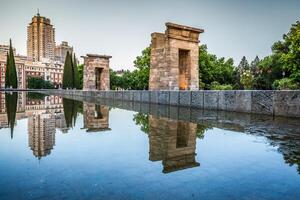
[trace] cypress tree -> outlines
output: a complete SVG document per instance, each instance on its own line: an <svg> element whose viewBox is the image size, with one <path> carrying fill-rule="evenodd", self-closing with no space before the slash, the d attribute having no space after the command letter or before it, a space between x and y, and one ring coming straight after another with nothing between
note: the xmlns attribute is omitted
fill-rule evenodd
<svg viewBox="0 0 300 200"><path fill-rule="evenodd" d="M73 72L72 67L73 69L72 64L72 57L68 51L67 53L64 66L63 75L63 89L72 88L73 88L73 75L72 70Z"/></svg>
<svg viewBox="0 0 300 200"><path fill-rule="evenodd" d="M18 88L17 74L15 62L13 51L12 45L12 41L10 39L10 51L9 49L10 56L9 58L11 61L10 60L11 64L11 84L13 88Z"/></svg>
<svg viewBox="0 0 300 200"><path fill-rule="evenodd" d="M13 87L11 88L16 88L18 87L17 74L15 62L13 51L11 38L10 40L10 44L9 53L7 55L6 71L5 78L6 78L5 83L5 87L8 88Z"/></svg>
<svg viewBox="0 0 300 200"><path fill-rule="evenodd" d="M9 54L7 53L6 70L5 68L5 88L9 88L10 86L10 75L9 77L10 72L10 68L9 65L10 67L9 61L10 63Z"/></svg>
<svg viewBox="0 0 300 200"><path fill-rule="evenodd" d="M79 77L78 68L75 54L74 53L73 62L73 74L74 80L73 78L74 86L73 88L79 89L80 88Z"/></svg>

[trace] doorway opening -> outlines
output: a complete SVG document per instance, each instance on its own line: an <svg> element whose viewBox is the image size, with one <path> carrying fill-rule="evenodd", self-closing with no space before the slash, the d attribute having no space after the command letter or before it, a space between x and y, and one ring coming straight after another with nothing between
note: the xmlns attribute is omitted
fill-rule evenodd
<svg viewBox="0 0 300 200"><path fill-rule="evenodd" d="M102 73L103 69L101 68L95 68L95 77L96 75L95 81L95 85L97 90L101 90L101 81Z"/></svg>
<svg viewBox="0 0 300 200"><path fill-rule="evenodd" d="M190 64L190 51L188 50L179 49L179 89L182 90L188 90L189 88L191 75L190 77L190 74L191 69Z"/></svg>

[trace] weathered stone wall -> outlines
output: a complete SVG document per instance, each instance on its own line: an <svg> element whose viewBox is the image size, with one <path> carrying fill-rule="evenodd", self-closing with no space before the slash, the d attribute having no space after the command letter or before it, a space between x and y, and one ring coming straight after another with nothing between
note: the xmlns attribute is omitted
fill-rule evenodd
<svg viewBox="0 0 300 200"><path fill-rule="evenodd" d="M109 90L110 88L109 64L109 58L110 60L111 56L101 55L92 54L88 54L82 58L84 58L84 62L83 83L83 89L86 90ZM98 78L97 75L97 70L101 71ZM98 81L98 83L99 87L96 86ZM96 82L97 77L98 79Z"/></svg>
<svg viewBox="0 0 300 200"><path fill-rule="evenodd" d="M90 91L68 90L46 90L46 93L55 94L60 94L72 96L83 97L83 99L88 98L93 98L100 101L104 99L125 101L167 105L171 105L204 109L209 110L219 110L239 112L246 113L263 114L275 116L300 117L300 90L290 91L269 91L271 90L259 91L255 90L251 91L232 90L226 91L217 91L212 90L208 91L136 91Z"/></svg>
<svg viewBox="0 0 300 200"><path fill-rule="evenodd" d="M199 88L198 68L199 52L198 40L199 34L203 32L203 30L185 26L170 23L166 23L167 30L166 30L165 34L159 33L154 33L151 35L152 39L151 44L150 75L149 82L149 88L152 90L198 90Z"/></svg>

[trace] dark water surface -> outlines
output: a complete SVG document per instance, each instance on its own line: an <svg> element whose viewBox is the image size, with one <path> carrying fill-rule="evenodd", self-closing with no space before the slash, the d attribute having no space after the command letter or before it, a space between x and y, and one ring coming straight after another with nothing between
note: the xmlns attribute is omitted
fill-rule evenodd
<svg viewBox="0 0 300 200"><path fill-rule="evenodd" d="M195 110L181 108L123 102L104 102L99 104L71 100L56 96L46 96L38 94L17 93L11 94L0 93L0 200L26 199L215 199L300 199L300 119L276 118L233 113ZM137 110L144 112L130 111Z"/></svg>

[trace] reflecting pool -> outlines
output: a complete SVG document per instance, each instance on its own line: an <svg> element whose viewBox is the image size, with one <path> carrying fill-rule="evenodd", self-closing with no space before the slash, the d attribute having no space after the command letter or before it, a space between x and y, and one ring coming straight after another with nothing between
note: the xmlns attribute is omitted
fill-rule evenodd
<svg viewBox="0 0 300 200"><path fill-rule="evenodd" d="M96 99L71 99L64 97L22 92L24 93L0 93L0 200L26 199L214 199L300 199L300 120L293 118L275 118L268 116L221 112L148 104Z"/></svg>

